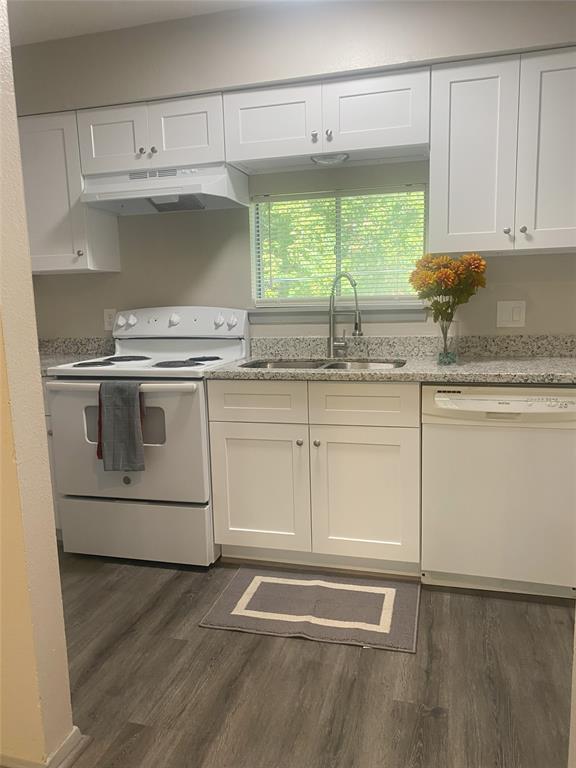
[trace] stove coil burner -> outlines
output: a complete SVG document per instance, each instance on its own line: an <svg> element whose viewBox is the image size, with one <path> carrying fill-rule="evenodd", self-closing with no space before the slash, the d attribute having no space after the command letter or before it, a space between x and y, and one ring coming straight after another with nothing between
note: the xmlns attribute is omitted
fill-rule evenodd
<svg viewBox="0 0 576 768"><path fill-rule="evenodd" d="M111 366L114 364L108 360L98 360L96 361L92 361L80 362L73 365L73 367L106 367Z"/></svg>
<svg viewBox="0 0 576 768"><path fill-rule="evenodd" d="M172 360L162 361L157 363L152 367L165 368L175 368L192 367L201 366L202 362L198 362L191 359L187 360Z"/></svg>
<svg viewBox="0 0 576 768"><path fill-rule="evenodd" d="M139 355L126 355L124 356L114 356L106 358L106 362L132 362L150 360L151 358L147 356Z"/></svg>
<svg viewBox="0 0 576 768"><path fill-rule="evenodd" d="M222 359L221 357L217 356L196 356L189 358L190 361L199 362L204 362L217 361Z"/></svg>

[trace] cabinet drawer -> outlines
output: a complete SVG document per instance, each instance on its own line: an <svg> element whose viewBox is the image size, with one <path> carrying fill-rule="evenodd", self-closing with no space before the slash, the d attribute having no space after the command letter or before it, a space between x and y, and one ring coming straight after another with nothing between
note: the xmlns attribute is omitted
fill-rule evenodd
<svg viewBox="0 0 576 768"><path fill-rule="evenodd" d="M402 384L356 382L314 382L309 384L310 424L324 424L370 426L394 426L415 427L419 426L420 389L419 384L406 383Z"/></svg>
<svg viewBox="0 0 576 768"><path fill-rule="evenodd" d="M223 381L210 381L208 385L209 399L209 415L211 421L235 422L308 423L308 407L307 386L305 382L279 381Z"/></svg>

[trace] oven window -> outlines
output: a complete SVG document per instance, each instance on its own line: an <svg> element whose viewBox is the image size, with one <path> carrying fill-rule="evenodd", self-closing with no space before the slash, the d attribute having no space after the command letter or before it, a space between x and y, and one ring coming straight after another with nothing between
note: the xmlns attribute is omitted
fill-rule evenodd
<svg viewBox="0 0 576 768"><path fill-rule="evenodd" d="M143 438L144 445L163 445L166 441L165 413L163 409L158 407L146 407L144 410L144 416L142 424ZM87 406L84 410L86 437L89 442L96 444L98 433L98 406Z"/></svg>

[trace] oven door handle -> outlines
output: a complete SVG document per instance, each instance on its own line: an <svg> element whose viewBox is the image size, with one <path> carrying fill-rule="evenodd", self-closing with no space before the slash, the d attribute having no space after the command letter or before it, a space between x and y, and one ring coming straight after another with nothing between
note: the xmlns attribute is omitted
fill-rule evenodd
<svg viewBox="0 0 576 768"><path fill-rule="evenodd" d="M168 394L177 393L192 393L197 391L198 384L193 382L168 382L164 383L156 382L140 383L140 391L143 393L164 393ZM55 381L48 381L45 385L47 390L54 391L66 391L75 392L79 391L90 392L97 392L101 382Z"/></svg>

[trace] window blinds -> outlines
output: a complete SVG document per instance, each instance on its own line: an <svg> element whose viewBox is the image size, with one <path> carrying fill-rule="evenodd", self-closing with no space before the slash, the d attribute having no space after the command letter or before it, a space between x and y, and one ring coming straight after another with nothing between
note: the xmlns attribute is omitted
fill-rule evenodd
<svg viewBox="0 0 576 768"><path fill-rule="evenodd" d="M268 197L256 200L252 207L252 237L254 298L261 303L301 303L327 299L334 275L343 270L349 271L357 281L359 295L372 298L413 297L414 293L409 283L409 275L424 250L425 193L421 186L394 190L352 194L342 193L285 197ZM351 287L345 282L341 282L338 295L351 296Z"/></svg>

